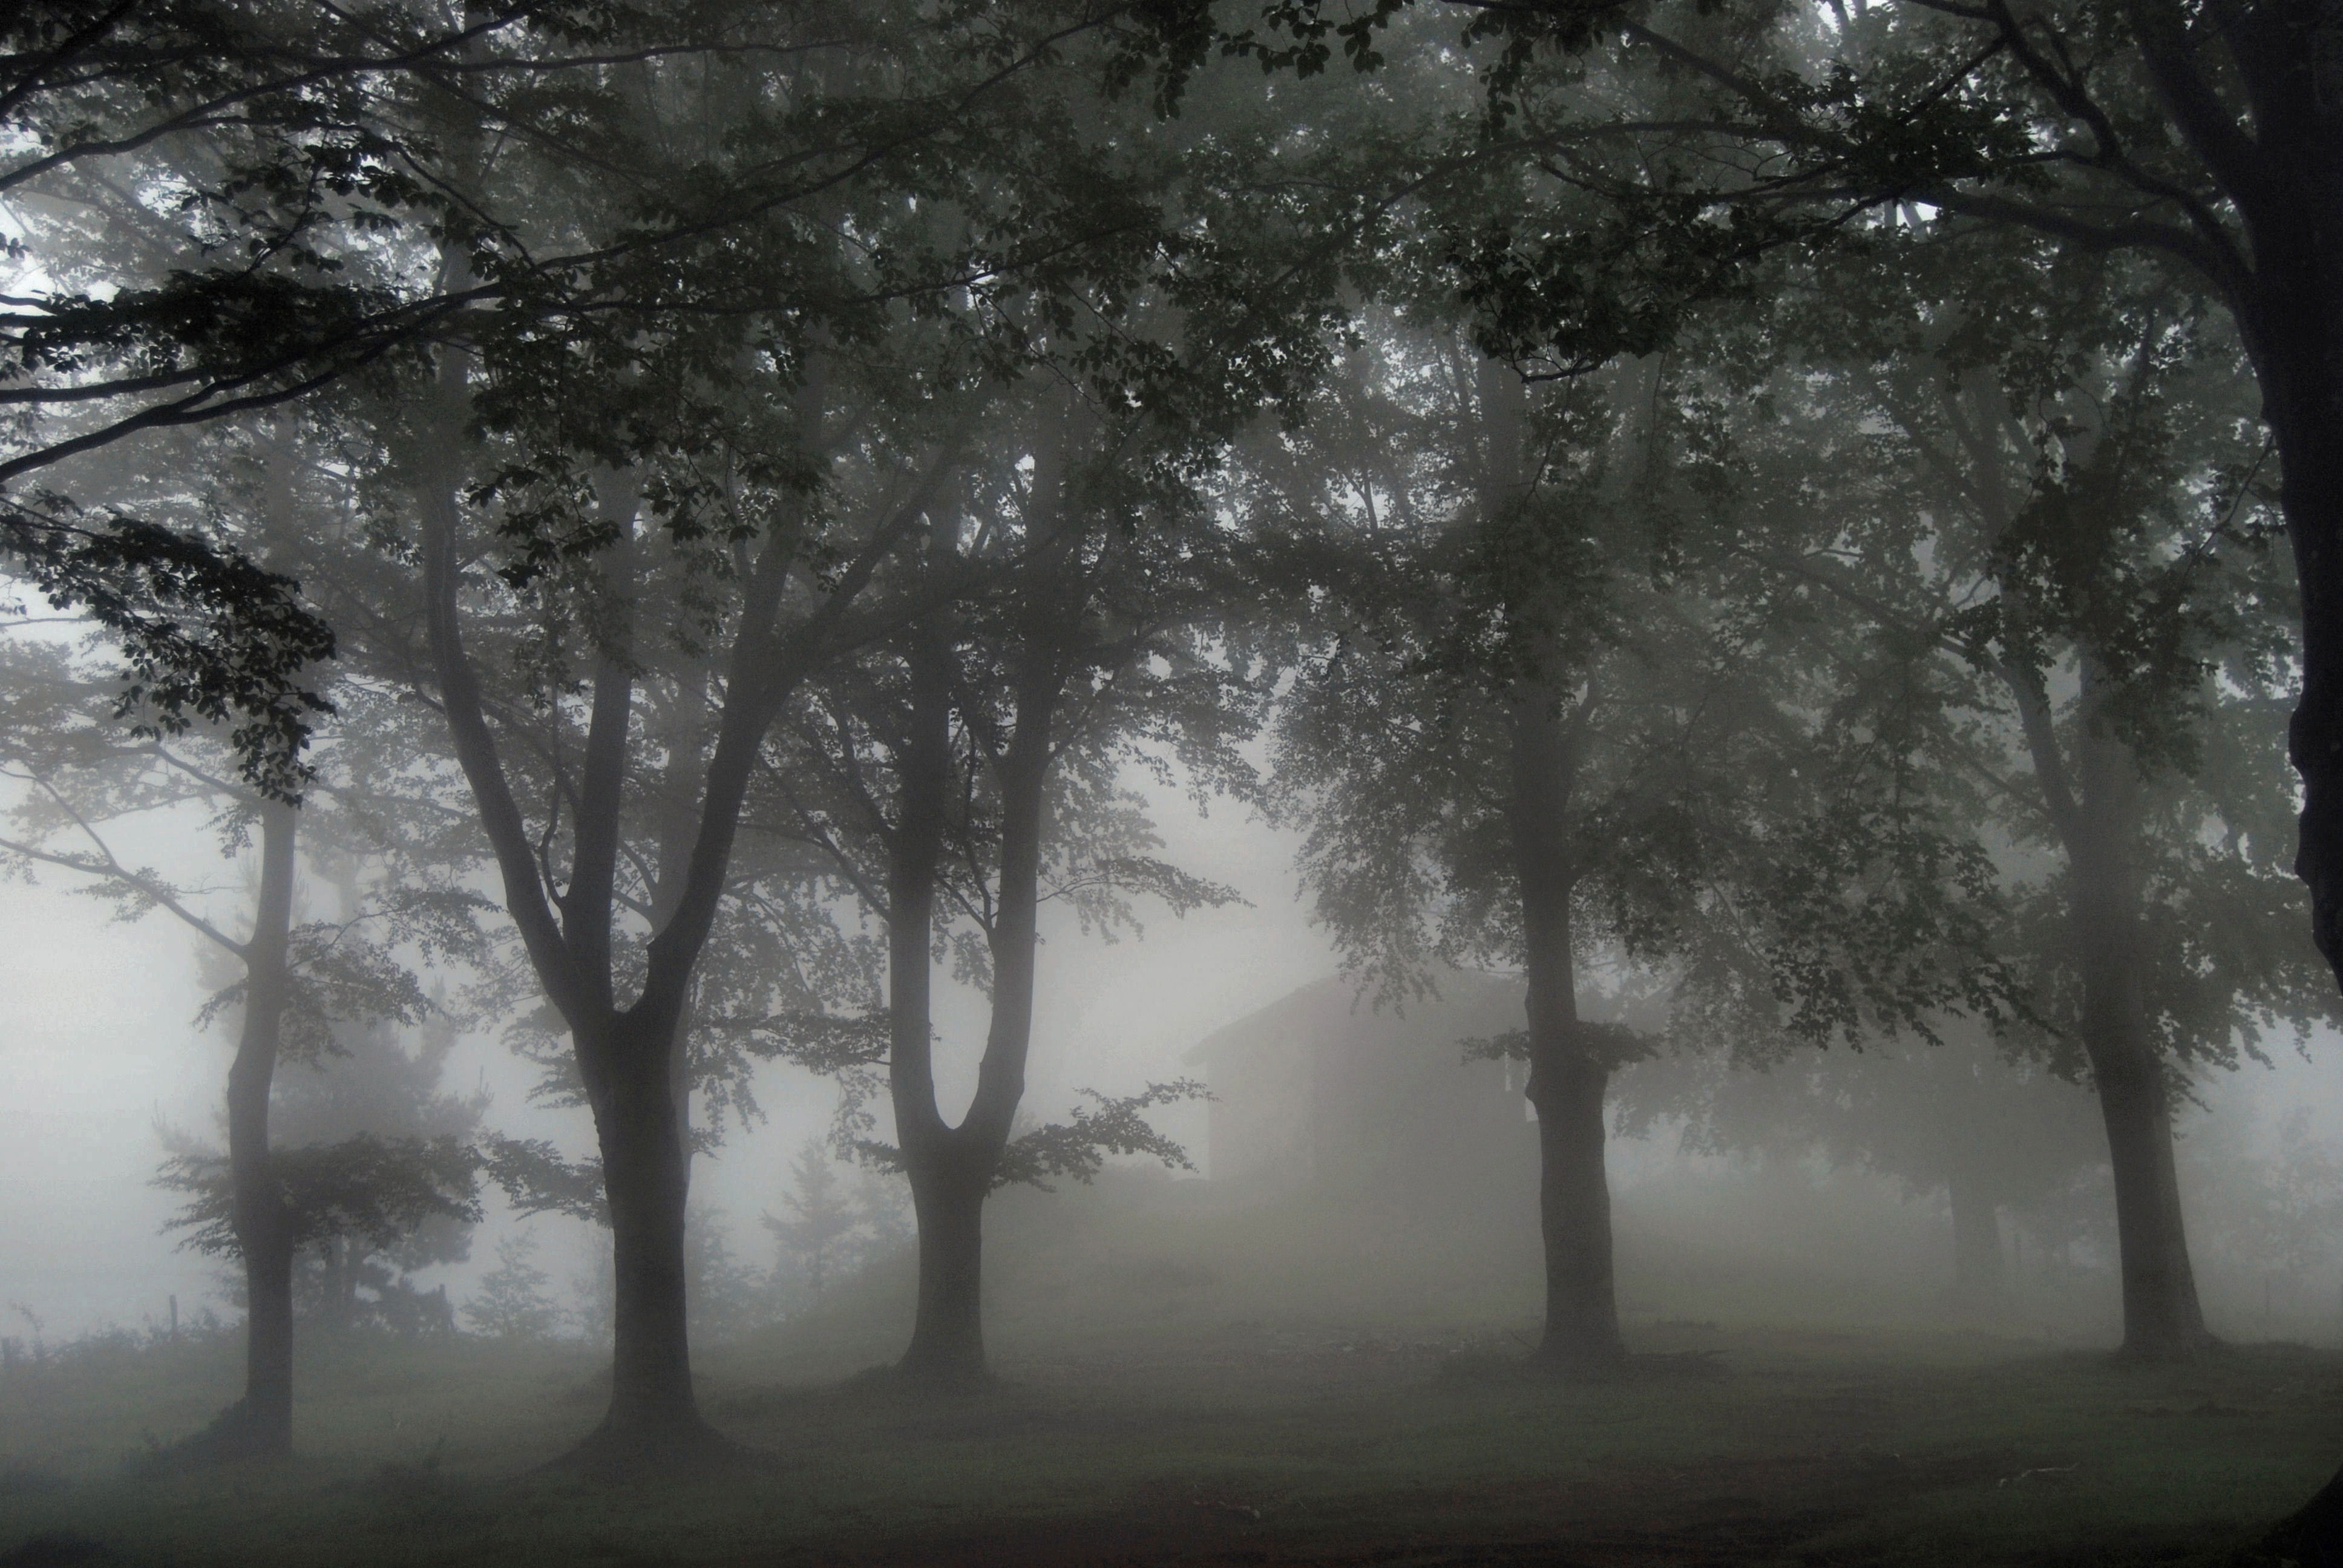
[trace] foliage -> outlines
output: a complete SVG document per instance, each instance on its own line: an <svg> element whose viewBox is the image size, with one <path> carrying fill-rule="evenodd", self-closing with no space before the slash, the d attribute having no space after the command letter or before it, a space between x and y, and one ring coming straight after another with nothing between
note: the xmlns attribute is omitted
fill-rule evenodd
<svg viewBox="0 0 2343 1568"><path fill-rule="evenodd" d="M331 1239L351 1236L379 1249L393 1246L435 1218L476 1224L483 1216L473 1189L478 1156L458 1137L390 1140L362 1134L337 1143L271 1150L269 1175L292 1217L297 1244L306 1246ZM186 1208L166 1226L186 1233L182 1244L217 1257L237 1254L227 1161L224 1156L185 1153L167 1158L155 1184L192 1195Z"/></svg>
<svg viewBox="0 0 2343 1568"><path fill-rule="evenodd" d="M461 1316L474 1332L498 1339L526 1341L545 1340L558 1332L567 1314L547 1293L548 1275L532 1261L538 1241L532 1233L522 1231L499 1239L496 1248L498 1267L483 1276L478 1293L462 1304Z"/></svg>

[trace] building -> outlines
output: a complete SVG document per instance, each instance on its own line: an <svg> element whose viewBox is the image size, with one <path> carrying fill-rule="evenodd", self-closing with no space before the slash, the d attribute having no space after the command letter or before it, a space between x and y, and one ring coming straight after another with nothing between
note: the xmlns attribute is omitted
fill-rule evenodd
<svg viewBox="0 0 2343 1568"><path fill-rule="evenodd" d="M1272 1197L1303 1191L1432 1211L1486 1194L1506 1207L1536 1188L1535 1131L1521 1093L1526 1067L1513 1060L1465 1060L1463 1040L1495 1037L1523 1027L1524 992L1518 978L1452 970L1440 978L1438 998L1381 1010L1342 977L1315 982L1208 1036L1186 1055L1211 1086L1208 1170L1214 1186L1234 1196Z"/></svg>

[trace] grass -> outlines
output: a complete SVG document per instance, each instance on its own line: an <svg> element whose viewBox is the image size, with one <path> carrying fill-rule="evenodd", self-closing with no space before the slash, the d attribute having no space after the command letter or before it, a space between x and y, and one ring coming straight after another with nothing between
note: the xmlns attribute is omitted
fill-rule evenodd
<svg viewBox="0 0 2343 1568"><path fill-rule="evenodd" d="M1528 1379L1498 1352L1503 1335L1422 1337L1292 1321L1178 1324L1002 1345L998 1388L961 1398L920 1399L870 1381L759 1381L781 1343L719 1357L704 1387L711 1417L770 1462L702 1483L616 1489L533 1470L588 1428L598 1412L591 1359L559 1348L365 1343L310 1370L298 1462L277 1468L143 1481L96 1452L142 1393L133 1359L49 1387L47 1452L26 1424L21 1389L4 1404L14 1471L0 1471L0 1552L34 1538L98 1543L121 1563L310 1564L1186 1562L1715 1563L2212 1563L2316 1489L2343 1453L2343 1357L2287 1346L2240 1347L2193 1367L2134 1368L1980 1334L1641 1325L1651 1374L1590 1385ZM90 1402L78 1415L60 1402L71 1384Z"/></svg>
<svg viewBox="0 0 2343 1568"><path fill-rule="evenodd" d="M1523 1238L1371 1214L1346 1227L1304 1208L1216 1208L1168 1183L1116 1192L1003 1196L988 1225L989 1326L999 1384L974 1395L924 1400L855 1373L898 1354L908 1332L909 1260L834 1294L826 1311L699 1356L703 1408L762 1462L691 1483L611 1487L539 1469L593 1427L608 1391L601 1357L573 1345L304 1339L295 1462L272 1468L142 1479L140 1456L196 1429L236 1392L239 1344L231 1331L159 1342L103 1338L0 1375L0 1568L88 1561L176 1568L522 1564L1542 1563L1624 1565L2216 1564L2308 1497L2343 1460L2343 1353L2245 1344L2188 1367L2117 1367L2101 1348L2104 1289L2008 1302L2025 1338L1961 1318L1896 1245L1891 1212L1866 1245L1770 1257L1761 1208L1715 1222L1724 1241L1640 1222L1621 1270L1637 1375L1591 1384L1530 1378L1520 1364L1537 1296Z"/></svg>

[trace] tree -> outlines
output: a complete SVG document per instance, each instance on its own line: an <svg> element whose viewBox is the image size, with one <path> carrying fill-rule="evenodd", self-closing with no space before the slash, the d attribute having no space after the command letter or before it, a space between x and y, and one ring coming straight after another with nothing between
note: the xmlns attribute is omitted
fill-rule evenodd
<svg viewBox="0 0 2343 1568"><path fill-rule="evenodd" d="M535 1341L549 1338L558 1331L566 1313L547 1293L548 1275L532 1261L538 1241L533 1234L524 1231L500 1239L496 1245L498 1267L482 1278L479 1293L463 1305L462 1315L475 1332L502 1339Z"/></svg>
<svg viewBox="0 0 2343 1568"><path fill-rule="evenodd" d="M65 647L35 644L6 648L5 771L25 789L15 812L17 831L0 842L15 870L62 870L116 902L126 920L159 910L178 920L213 949L230 972L199 1016L236 1018L239 1040L227 1081L227 1157L184 1154L167 1165L166 1182L196 1194L184 1222L191 1246L242 1260L247 1308L246 1393L196 1445L199 1455L279 1455L290 1449L295 1260L302 1250L341 1233L389 1246L434 1215L476 1219L469 1153L454 1138L387 1142L363 1136L328 1146L273 1147L269 1109L281 1060L315 1062L337 1050L336 1027L377 1021L420 1024L431 1007L401 955L467 962L482 950L471 899L409 866L367 879L337 920L297 920L299 831L383 866L398 848L369 835L352 814L319 806L307 814L230 781L198 734L185 747L122 736L113 729L104 681L89 678ZM215 921L193 889L120 858L112 837L126 819L159 812L205 812L227 855L257 847L256 881L242 921ZM363 759L370 738L354 712L345 712L341 761Z"/></svg>
<svg viewBox="0 0 2343 1568"><path fill-rule="evenodd" d="M850 1239L861 1225L861 1218L843 1194L836 1154L820 1140L810 1141L802 1148L792 1165L793 1187L782 1200L791 1218L762 1217L762 1222L803 1274L813 1303L818 1309L830 1275L838 1269Z"/></svg>
<svg viewBox="0 0 2343 1568"><path fill-rule="evenodd" d="M958 14L857 32L809 75L749 53L701 75L644 65L600 122L652 200L759 186L753 222L710 229L612 289L651 291L669 303L651 317L588 312L563 334L490 334L443 355L412 400L371 410L389 476L412 499L397 533L422 567L426 646L383 638L382 668L400 668L445 713L534 974L565 1028L596 1123L617 1254L616 1373L610 1414L578 1459L624 1464L711 1451L691 1396L685 1310L686 1046L704 955L727 908L742 809L765 733L810 674L890 628L863 612L864 589L960 474L956 419L989 373L1024 354L1010 301L1149 256L1147 217L1086 147L1056 94L1080 86L1030 33ZM545 186L524 158L491 161L479 116L449 111L446 133L474 149L458 185L518 226L443 235L436 266L488 276L512 233L633 219L635 193L588 181ZM743 136L710 145L695 129L707 115L740 115ZM645 705L659 691L678 729L651 729ZM787 1038L777 1019L729 1020ZM486 544L504 575L473 568Z"/></svg>
<svg viewBox="0 0 2343 1568"><path fill-rule="evenodd" d="M2026 1211L2064 1194L2083 1171L2099 1167L2105 1151L2090 1094L1968 1020L1945 1020L1938 1041L1898 1049L1875 1042L1857 1051L1784 1050L1777 1059L1740 1057L1734 1052L1688 1048L1636 1063L1621 1077L1617 1115L1622 1131L1647 1131L1664 1118L1682 1117L1684 1145L1703 1152L1790 1157L1817 1152L1836 1165L1866 1168L1900 1181L1909 1194L1944 1192L1953 1231L1949 1275L1956 1296L1970 1304L1991 1305L2006 1286L2006 1257L1999 1227L2002 1211Z"/></svg>
<svg viewBox="0 0 2343 1568"><path fill-rule="evenodd" d="M485 1090L462 1098L439 1091L440 1071L458 1036L442 987L411 1053L383 1021L333 1026L331 1047L275 1081L270 1133L303 1242L295 1258L293 1290L297 1313L334 1332L369 1327L407 1334L454 1326L441 1290L426 1296L407 1277L414 1270L468 1258L474 1220L479 1124L488 1103ZM176 1135L158 1185L191 1193L191 1202L174 1223L199 1251L234 1252L229 1171L223 1154L198 1140ZM297 1181L286 1174L287 1161L334 1162L335 1181ZM344 889L344 910L363 906L356 889Z"/></svg>
<svg viewBox="0 0 2343 1568"><path fill-rule="evenodd" d="M2270 738L2288 682L2288 590L2268 571L2257 443L2218 323L2136 266L2069 258L2018 236L2000 241L1926 228L1913 231L1891 283L1843 278L1812 332L1836 347L1842 370L1819 367L1830 418L1880 431L1840 469L1851 477L1884 456L1892 466L1876 499L1852 490L1835 506L1836 538L1784 536L1768 560L1919 658L1966 672L1916 683L1946 706L1936 727L1947 765L1983 783L1978 801L2017 844L2056 856L2056 870L2028 878L2033 919L2004 939L2038 974L2036 1012L2058 1036L2036 1049L2087 1066L2103 1111L2115 1181L2125 1292L2125 1354L2152 1360L2189 1354L2207 1339L2186 1241L2171 1139L2171 1100L2188 1072L2233 1065L2266 1033L2335 1015L2314 950L2289 936L2281 850L2289 800ZM1998 278L1999 307L1988 316L1958 305L1981 275Z"/></svg>
<svg viewBox="0 0 2343 1568"><path fill-rule="evenodd" d="M1101 1098L1063 1124L1016 1132L1031 1037L1041 904L1062 898L1090 923L1124 920L1123 896L1150 893L1178 911L1232 896L1151 857L1155 841L1114 774L1151 742L1173 749L1202 783L1242 775L1233 747L1250 730L1240 678L1210 647L1230 579L1208 516L1172 478L1135 413L1124 429L1076 389L1045 384L997 428L960 510L932 513L917 555L900 562L885 585L893 595L932 605L885 648L815 682L790 733L800 749L772 769L800 835L834 853L844 875L885 918L890 937L888 1082L896 1143L860 1140L867 1153L906 1173L920 1226L920 1306L902 1372L922 1384L956 1386L985 1377L980 1292L982 1204L1003 1183L1094 1172L1102 1150L1184 1160L1142 1116L1151 1105L1193 1092L1191 1084L1155 1085L1137 1097ZM990 992L990 1018L973 1102L956 1126L937 1103L930 1004L933 961L947 952ZM850 1101L849 1132L862 1115Z"/></svg>
<svg viewBox="0 0 2343 1568"><path fill-rule="evenodd" d="M1612 1074L1649 1040L1581 1014L1578 988L1596 964L1655 965L1680 990L1674 1031L1744 1030L1815 1040L1926 1025L1929 1006L1993 1011L2006 989L1981 941L1993 889L1981 852L1936 832L1915 797L1911 743L1881 727L1875 707L1828 683L1799 623L1735 608L1740 534L1732 497L1713 483L1725 448L1716 369L1672 357L1590 373L1534 406L1517 376L1460 344L1435 307L1389 327L1347 396L1305 434L1258 457L1257 528L1304 533L1292 569L1314 614L1312 647L1278 732L1280 789L1309 825L1302 877L1353 965L1394 1002L1428 985L1435 963L1519 965L1529 983L1526 1030L1482 1048L1527 1059L1539 1127L1548 1312L1538 1360L1566 1368L1622 1356L1613 1285L1603 1103Z"/></svg>

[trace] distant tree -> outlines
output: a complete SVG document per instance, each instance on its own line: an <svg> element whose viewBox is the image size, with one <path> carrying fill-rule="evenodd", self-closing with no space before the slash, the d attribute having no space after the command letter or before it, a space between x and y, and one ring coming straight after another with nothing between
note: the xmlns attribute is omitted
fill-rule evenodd
<svg viewBox="0 0 2343 1568"><path fill-rule="evenodd" d="M698 1342L726 1342L773 1322L779 1315L778 1296L769 1271L754 1266L734 1251L722 1209L700 1203L692 1211L687 1256L690 1275L690 1304L693 1336Z"/></svg>
<svg viewBox="0 0 2343 1568"><path fill-rule="evenodd" d="M538 1242L535 1235L523 1231L502 1238L496 1243L497 1268L483 1276L478 1292L459 1309L464 1321L476 1332L500 1339L533 1341L553 1337L568 1316L546 1292L549 1278L532 1261Z"/></svg>
<svg viewBox="0 0 2343 1568"><path fill-rule="evenodd" d="M0 648L0 769L19 786L13 833L0 839L0 854L14 873L62 872L115 903L125 920L161 910L194 931L225 966L201 1020L236 1019L240 1042L228 1077L226 1157L185 1153L166 1164L164 1181L196 1195L184 1221L191 1246L243 1261L247 1307L247 1393L203 1440L206 1452L281 1454L290 1443L294 1270L297 1255L335 1233L365 1234L383 1247L407 1237L431 1214L472 1215L470 1155L458 1140L352 1140L331 1148L280 1149L271 1140L269 1116L279 1060L318 1061L337 1050L336 1029L371 1022L420 1025L432 1009L408 961L477 962L486 950L473 897L447 884L442 864L407 861L390 826L406 809L383 797L366 813L353 809L352 777L376 743L394 747L404 716L392 708L349 702L337 729L337 765L305 813L236 779L223 740L199 730L175 740L138 737L115 725L107 683L59 644L16 642ZM209 824L228 856L257 847L257 880L241 920L215 920L202 889L123 859L116 845L128 822L176 817ZM317 849L368 866L338 919L299 920L299 848L303 829Z"/></svg>
<svg viewBox="0 0 2343 1568"><path fill-rule="evenodd" d="M367 1326L406 1334L452 1326L442 1289L425 1294L407 1277L414 1270L466 1260L477 1210L468 1201L486 1092L460 1098L439 1091L440 1072L458 1034L441 1002L437 1002L413 1052L384 1023L335 1026L335 1048L278 1077L272 1106L272 1142L287 1151L374 1140L392 1148L454 1152L441 1206L417 1209L397 1225L342 1209L299 1216L295 1223L307 1240L295 1259L295 1307L319 1325L337 1331ZM180 1228L199 1228L210 1211L226 1204L226 1163L216 1151L183 1136L176 1141L161 1184L196 1195Z"/></svg>
<svg viewBox="0 0 2343 1568"><path fill-rule="evenodd" d="M2194 1183L2191 1194L2205 1251L2237 1273L2259 1280L2264 1315L2275 1317L2281 1298L2298 1311L2314 1281L2318 1292L2308 1298L2323 1328L2343 1306L2334 1292L2343 1249L2343 1151L2313 1130L2310 1109L2298 1105L2278 1113L2273 1124L2256 1125L2240 1113L2243 1108L2214 1100L2211 1113L2197 1121L2179 1149L2183 1174Z"/></svg>
<svg viewBox="0 0 2343 1568"><path fill-rule="evenodd" d="M864 1222L844 1193L836 1154L822 1140L809 1141L792 1164L792 1189L782 1197L790 1217L762 1216L762 1222L805 1281L813 1304L818 1308L830 1280L847 1261L849 1241Z"/></svg>
<svg viewBox="0 0 2343 1568"><path fill-rule="evenodd" d="M1752 1061L1729 1051L1693 1049L1637 1062L1621 1076L1617 1113L1622 1130L1647 1131L1669 1119L1682 1118L1684 1144L1700 1152L1782 1158L1816 1153L1838 1166L1869 1169L1901 1181L1908 1194L1945 1193L1952 1220L1951 1282L1958 1295L1986 1304L2005 1289L2006 1257L1999 1230L2002 1212L2028 1211L2057 1201L2085 1173L2105 1166L2105 1145L2088 1090L2057 1079L2042 1061L1995 1039L1972 1020L1945 1020L1937 1042L1872 1043L1861 1050L1786 1051L1776 1060Z"/></svg>

